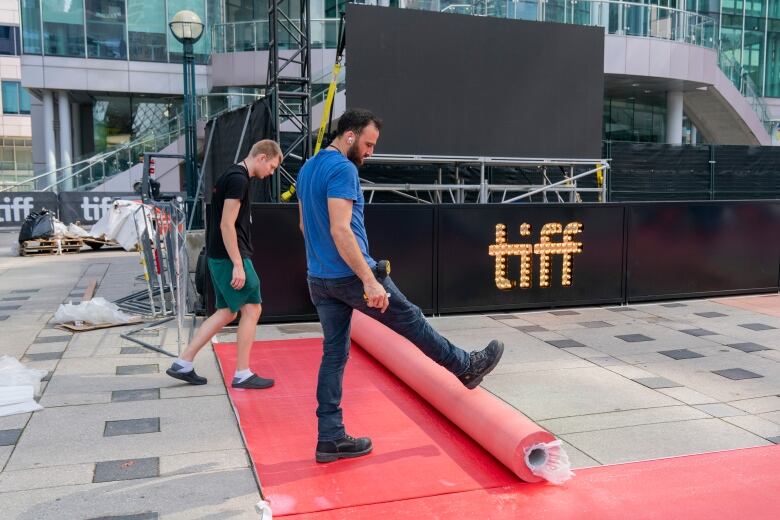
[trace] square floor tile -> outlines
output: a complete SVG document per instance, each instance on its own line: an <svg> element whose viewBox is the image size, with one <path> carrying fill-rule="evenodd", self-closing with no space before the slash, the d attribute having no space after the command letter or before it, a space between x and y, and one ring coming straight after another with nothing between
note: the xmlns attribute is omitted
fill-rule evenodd
<svg viewBox="0 0 780 520"><path fill-rule="evenodd" d="M564 310L560 311L551 311L548 313L557 316L568 316L579 315L580 313L575 311L567 310Z"/></svg>
<svg viewBox="0 0 780 520"><path fill-rule="evenodd" d="M151 351L139 346L132 346L128 347L120 347L120 354L143 354L153 352Z"/></svg>
<svg viewBox="0 0 780 520"><path fill-rule="evenodd" d="M63 352L47 352L45 353L31 353L24 356L27 360L32 361L42 361L53 360L62 358Z"/></svg>
<svg viewBox="0 0 780 520"><path fill-rule="evenodd" d="M60 335L56 336L48 336L38 337L32 342L35 344L54 343L63 342L67 342L71 340L72 335Z"/></svg>
<svg viewBox="0 0 780 520"><path fill-rule="evenodd" d="M691 335L697 337L712 335L717 335L717 333L704 329L698 328L693 329L689 329L681 330L679 332Z"/></svg>
<svg viewBox="0 0 780 520"><path fill-rule="evenodd" d="M86 520L159 520L159 513L155 512L144 512L146 513L133 514L129 515L107 516L95 517Z"/></svg>
<svg viewBox="0 0 780 520"><path fill-rule="evenodd" d="M677 308L684 307L688 306L686 304L678 303L669 303L667 304L661 304L662 307L669 308Z"/></svg>
<svg viewBox="0 0 780 520"><path fill-rule="evenodd" d="M20 301L29 300L31 296L14 296L12 297L6 297L2 298L2 301Z"/></svg>
<svg viewBox="0 0 780 520"><path fill-rule="evenodd" d="M649 388L654 389L670 388L681 387L682 385L673 381L660 377L649 377L645 378L637 378L632 380Z"/></svg>
<svg viewBox="0 0 780 520"><path fill-rule="evenodd" d="M701 358L705 356L698 353L691 351L687 349L675 349L677 350L659 351L659 354L661 354L676 360Z"/></svg>
<svg viewBox="0 0 780 520"><path fill-rule="evenodd" d="M538 325L529 325L525 326L521 326L515 327L519 331L528 333L533 332L544 332L548 330L548 329Z"/></svg>
<svg viewBox="0 0 780 520"><path fill-rule="evenodd" d="M712 371L713 373L732 380L740 380L747 379L762 378L763 376L747 370L739 368L731 368L722 370Z"/></svg>
<svg viewBox="0 0 780 520"><path fill-rule="evenodd" d="M546 342L554 347L561 348L565 348L584 347L585 345L581 343L574 340L568 339L563 340L551 340Z"/></svg>
<svg viewBox="0 0 780 520"><path fill-rule="evenodd" d="M322 329L320 323L303 323L301 324L279 325L276 327L282 334L290 334L313 333L322 334ZM510 315L501 315L505 317ZM500 318L503 319L510 319L508 318ZM513 318L517 318L514 315Z"/></svg>
<svg viewBox="0 0 780 520"><path fill-rule="evenodd" d="M705 318L709 318L726 317L727 315L722 313L716 312L702 312L700 313L694 313L694 314Z"/></svg>
<svg viewBox="0 0 780 520"><path fill-rule="evenodd" d="M23 293L21 294L28 293L35 293L39 292L40 289L20 289L18 290L12 290L11 293Z"/></svg>
<svg viewBox="0 0 780 520"><path fill-rule="evenodd" d="M579 322L578 324L586 328L602 328L613 327L613 325L607 322L603 321L590 321L588 322Z"/></svg>
<svg viewBox="0 0 780 520"><path fill-rule="evenodd" d="M95 471L93 479L94 483L137 479L159 477L159 457L153 457L151 458L145 458L99 462L95 464Z"/></svg>
<svg viewBox="0 0 780 520"><path fill-rule="evenodd" d="M130 401L153 400L159 399L160 393L160 388L150 388L148 389L124 390L112 391L111 402L126 402Z"/></svg>
<svg viewBox="0 0 780 520"><path fill-rule="evenodd" d="M159 373L159 364L145 364L141 365L136 365L116 366L116 375L133 375L144 374Z"/></svg>
<svg viewBox="0 0 780 520"><path fill-rule="evenodd" d="M647 336L642 334L629 334L627 335L619 335L615 337L624 341L633 343L634 342L640 342L653 341L653 338Z"/></svg>
<svg viewBox="0 0 780 520"><path fill-rule="evenodd" d="M2 305L4 306L0 306L0 311L16 310L20 308L22 306L18 305Z"/></svg>
<svg viewBox="0 0 780 520"><path fill-rule="evenodd" d="M160 431L159 427L160 423L159 417L147 418L123 420L111 421L105 421L104 436L105 437L151 433L156 433Z"/></svg>
<svg viewBox="0 0 780 520"><path fill-rule="evenodd" d="M767 350L771 350L770 348L751 342L740 343L727 345L729 347L748 353Z"/></svg>
<svg viewBox="0 0 780 520"><path fill-rule="evenodd" d="M10 317L7 315L0 315L0 321L4 321L8 319Z"/></svg>
<svg viewBox="0 0 780 520"><path fill-rule="evenodd" d="M754 331L758 331L773 330L777 328L772 326L761 323L751 323L747 324L741 324L738 326Z"/></svg>
<svg viewBox="0 0 780 520"><path fill-rule="evenodd" d="M12 429L10 430L0 430L0 446L8 446L16 444L22 432L22 429Z"/></svg>
<svg viewBox="0 0 780 520"><path fill-rule="evenodd" d="M780 444L780 436L776 437L773 437L765 438L769 441L775 444Z"/></svg>
<svg viewBox="0 0 780 520"><path fill-rule="evenodd" d="M495 320L502 320L517 319L517 316L510 314L506 314L490 315L486 316L488 317Z"/></svg>
<svg viewBox="0 0 780 520"><path fill-rule="evenodd" d="M610 307L606 309L613 312L626 312L633 311L636 309L629 307Z"/></svg>

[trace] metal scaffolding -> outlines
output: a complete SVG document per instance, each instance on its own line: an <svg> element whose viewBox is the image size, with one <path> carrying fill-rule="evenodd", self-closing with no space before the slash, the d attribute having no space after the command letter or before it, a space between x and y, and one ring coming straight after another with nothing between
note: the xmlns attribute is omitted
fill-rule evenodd
<svg viewBox="0 0 780 520"><path fill-rule="evenodd" d="M269 40L268 85L267 93L271 103L271 135L282 147L283 159L290 157L302 162L311 155L311 81L310 2L306 0L270 0L269 5ZM280 200L281 189L280 176L272 176L272 196L275 202ZM280 165L280 173L289 178L289 173ZM281 138L284 129L285 139Z"/></svg>

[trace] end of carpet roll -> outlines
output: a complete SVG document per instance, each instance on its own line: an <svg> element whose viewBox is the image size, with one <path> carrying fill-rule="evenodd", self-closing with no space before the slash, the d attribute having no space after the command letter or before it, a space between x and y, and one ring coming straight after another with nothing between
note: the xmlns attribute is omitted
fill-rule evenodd
<svg viewBox="0 0 780 520"><path fill-rule="evenodd" d="M525 463L533 474L544 479L553 484L559 485L570 479L574 474L571 470L571 464L568 456L563 448L560 440L556 440L548 443L537 443L525 449Z"/></svg>

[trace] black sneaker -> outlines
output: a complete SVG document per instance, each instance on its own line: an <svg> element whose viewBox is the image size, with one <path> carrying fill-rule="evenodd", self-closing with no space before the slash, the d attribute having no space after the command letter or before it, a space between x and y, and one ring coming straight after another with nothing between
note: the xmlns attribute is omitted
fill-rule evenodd
<svg viewBox="0 0 780 520"><path fill-rule="evenodd" d="M372 441L367 437L356 438L346 435L344 438L333 441L318 441L316 449L316 461L320 463L332 462L344 458L356 458L367 454L372 451Z"/></svg>
<svg viewBox="0 0 780 520"><path fill-rule="evenodd" d="M197 373L193 369L187 372L181 372L177 371L182 367L176 363L173 363L171 367L166 370L166 374L172 377L186 382L193 385L203 385L207 384L207 379L196 374Z"/></svg>
<svg viewBox="0 0 780 520"><path fill-rule="evenodd" d="M503 342L496 340L492 340L485 349L478 351L474 351L469 354L470 363L466 372L458 377L461 382L469 389L474 389L480 384L484 377L495 368L502 356L504 349Z"/></svg>
<svg viewBox="0 0 780 520"><path fill-rule="evenodd" d="M246 379L240 382L236 382L236 378L233 379L232 386L233 388L254 389L264 389L272 387L274 384L274 379L269 379L263 378L255 374L253 374Z"/></svg>

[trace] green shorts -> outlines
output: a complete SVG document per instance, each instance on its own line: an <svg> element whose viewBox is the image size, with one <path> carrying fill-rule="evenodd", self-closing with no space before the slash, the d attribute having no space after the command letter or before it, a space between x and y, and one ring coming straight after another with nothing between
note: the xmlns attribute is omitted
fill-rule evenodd
<svg viewBox="0 0 780 520"><path fill-rule="evenodd" d="M260 281L254 269L250 259L244 257L243 262L246 280L242 290L235 290L231 285L233 269L232 259L208 258L208 266L214 289L217 309L229 308L231 312L238 312L244 304L261 304Z"/></svg>

